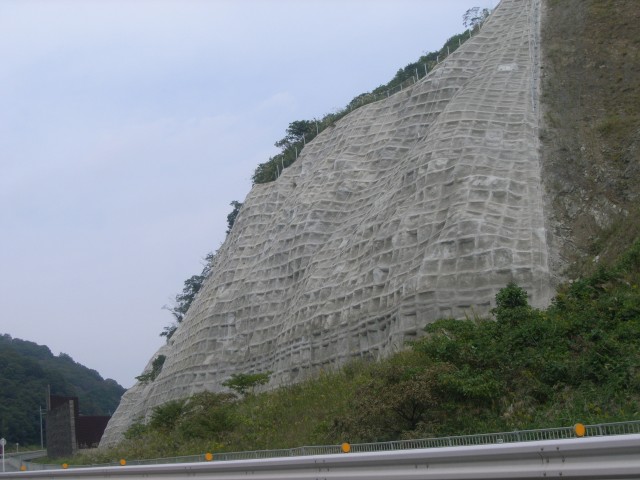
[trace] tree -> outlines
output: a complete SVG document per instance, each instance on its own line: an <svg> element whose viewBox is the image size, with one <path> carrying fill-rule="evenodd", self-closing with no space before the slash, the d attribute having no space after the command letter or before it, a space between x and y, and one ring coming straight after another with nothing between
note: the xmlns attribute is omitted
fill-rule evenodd
<svg viewBox="0 0 640 480"><path fill-rule="evenodd" d="M135 378L143 384L151 381L155 380L160 373L167 357L163 355L160 355L154 359L152 363L152 369L148 372L136 377Z"/></svg>
<svg viewBox="0 0 640 480"><path fill-rule="evenodd" d="M182 416L185 409L186 400L173 400L154 408L149 424L149 427L153 429L168 432L174 429Z"/></svg>
<svg viewBox="0 0 640 480"><path fill-rule="evenodd" d="M528 305L527 292L516 284L512 282L502 289L496 295L496 307L492 311L499 323L513 324L526 317L534 310Z"/></svg>
<svg viewBox="0 0 640 480"><path fill-rule="evenodd" d="M511 282L496 294L496 311L507 309L512 309L518 307L528 307L527 292L516 284Z"/></svg>
<svg viewBox="0 0 640 480"><path fill-rule="evenodd" d="M205 439L220 435L225 432L232 431L237 422L237 418L233 415L236 398L234 394L230 393L216 393L205 391L193 395L188 399L180 420L177 426L177 432L183 437L189 439Z"/></svg>
<svg viewBox="0 0 640 480"><path fill-rule="evenodd" d="M227 215L227 221L228 227L226 231L226 235L230 233L238 215L243 205L243 203L234 200L230 204L233 208L232 212Z"/></svg>
<svg viewBox="0 0 640 480"><path fill-rule="evenodd" d="M226 381L222 382L222 385L227 387L243 396L253 391L257 386L266 384L269 380L271 372L263 372L265 373L245 374L234 374Z"/></svg>
<svg viewBox="0 0 640 480"><path fill-rule="evenodd" d="M491 12L491 10L487 8L480 9L480 7L474 7L467 10L463 16L463 25L467 28L473 30L481 27L485 20L487 19Z"/></svg>
<svg viewBox="0 0 640 480"><path fill-rule="evenodd" d="M312 134L316 133L315 121L299 120L290 123L286 131L287 135L282 139L275 143L275 147L282 147L285 149L298 142L302 142Z"/></svg>
<svg viewBox="0 0 640 480"><path fill-rule="evenodd" d="M174 305L170 306L166 305L162 308L167 310L174 316L175 322L165 327L159 336L166 336L168 341L173 335L184 318L191 304L202 287L204 281L210 274L212 270L215 257L215 253L211 252L206 255L202 272L198 275L194 275L185 281L182 293L176 295Z"/></svg>
<svg viewBox="0 0 640 480"><path fill-rule="evenodd" d="M200 289L204 280L204 275L194 275L185 281L183 291L175 297L176 301L174 305L170 306L165 305L163 308L169 311L174 316L175 320L171 325L165 326L163 332L160 333L160 336L166 336L168 341L170 339L177 329L178 325L182 322L193 300Z"/></svg>

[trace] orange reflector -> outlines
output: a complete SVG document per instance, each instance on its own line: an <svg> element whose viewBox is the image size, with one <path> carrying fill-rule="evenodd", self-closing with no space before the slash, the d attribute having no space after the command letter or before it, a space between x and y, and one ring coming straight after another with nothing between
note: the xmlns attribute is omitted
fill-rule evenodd
<svg viewBox="0 0 640 480"><path fill-rule="evenodd" d="M578 423L574 425L574 430L575 434L579 437L583 437L586 433L586 428L583 424L579 423Z"/></svg>
<svg viewBox="0 0 640 480"><path fill-rule="evenodd" d="M68 464L67 463L63 463L62 466L63 469L67 469L68 468Z"/></svg>
<svg viewBox="0 0 640 480"><path fill-rule="evenodd" d="M22 471L26 471L27 469L26 465L21 465L20 470Z"/></svg>
<svg viewBox="0 0 640 480"><path fill-rule="evenodd" d="M343 453L349 453L351 449L351 447L349 443L345 442L341 444L341 449Z"/></svg>
<svg viewBox="0 0 640 480"><path fill-rule="evenodd" d="M213 454L208 452L209 453L206 453L204 457L206 461L212 461L213 459Z"/></svg>
<svg viewBox="0 0 640 480"><path fill-rule="evenodd" d="M120 463L121 466L125 466L127 462L126 461L125 459L120 459L119 463Z"/></svg>

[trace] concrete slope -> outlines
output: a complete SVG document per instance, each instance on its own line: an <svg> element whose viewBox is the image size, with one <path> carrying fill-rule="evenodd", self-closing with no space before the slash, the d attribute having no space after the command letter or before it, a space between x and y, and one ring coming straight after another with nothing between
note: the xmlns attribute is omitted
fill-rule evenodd
<svg viewBox="0 0 640 480"><path fill-rule="evenodd" d="M444 316L460 317L487 313L497 291L513 280L529 291L533 305L546 305L551 294L538 151L537 89L539 0L503 0L481 31L414 86L387 99L356 110L314 139L303 151L301 157L274 182L253 187L228 238L216 256L213 271L169 344L158 353L167 356L161 375L148 385L138 384L126 393L103 438L103 446L117 441L133 420L148 415L154 406L207 389L221 390L220 383L234 373L272 371L271 387L304 379L318 370L338 366L355 357L388 355L417 335L426 324Z"/></svg>

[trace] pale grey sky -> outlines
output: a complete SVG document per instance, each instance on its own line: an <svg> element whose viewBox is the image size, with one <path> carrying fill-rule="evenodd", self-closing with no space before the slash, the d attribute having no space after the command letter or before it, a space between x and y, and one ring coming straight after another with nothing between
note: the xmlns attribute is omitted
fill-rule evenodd
<svg viewBox="0 0 640 480"><path fill-rule="evenodd" d="M129 388L164 340L158 335L173 318L161 306L170 303L188 277L201 271L201 259L223 243L231 200L243 201L250 188L253 169L279 151L273 146L292 121L319 117L344 106L354 97L389 81L396 71L428 51L439 49L447 38L463 30L462 15L470 7L495 7L495 0L0 0L0 332L49 346L55 354L62 352Z"/></svg>

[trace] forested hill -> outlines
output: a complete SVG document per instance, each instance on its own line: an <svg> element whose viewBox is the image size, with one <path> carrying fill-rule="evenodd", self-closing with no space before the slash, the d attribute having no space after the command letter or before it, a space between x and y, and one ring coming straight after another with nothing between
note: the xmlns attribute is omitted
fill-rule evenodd
<svg viewBox="0 0 640 480"><path fill-rule="evenodd" d="M81 415L109 415L115 410L125 389L112 379L103 379L98 372L76 362L67 354L54 355L47 346L40 345L4 334L0 336L0 437L6 438L8 442L26 445L40 443L40 424L39 407L46 407L46 392L49 385L52 394L78 397Z"/></svg>

